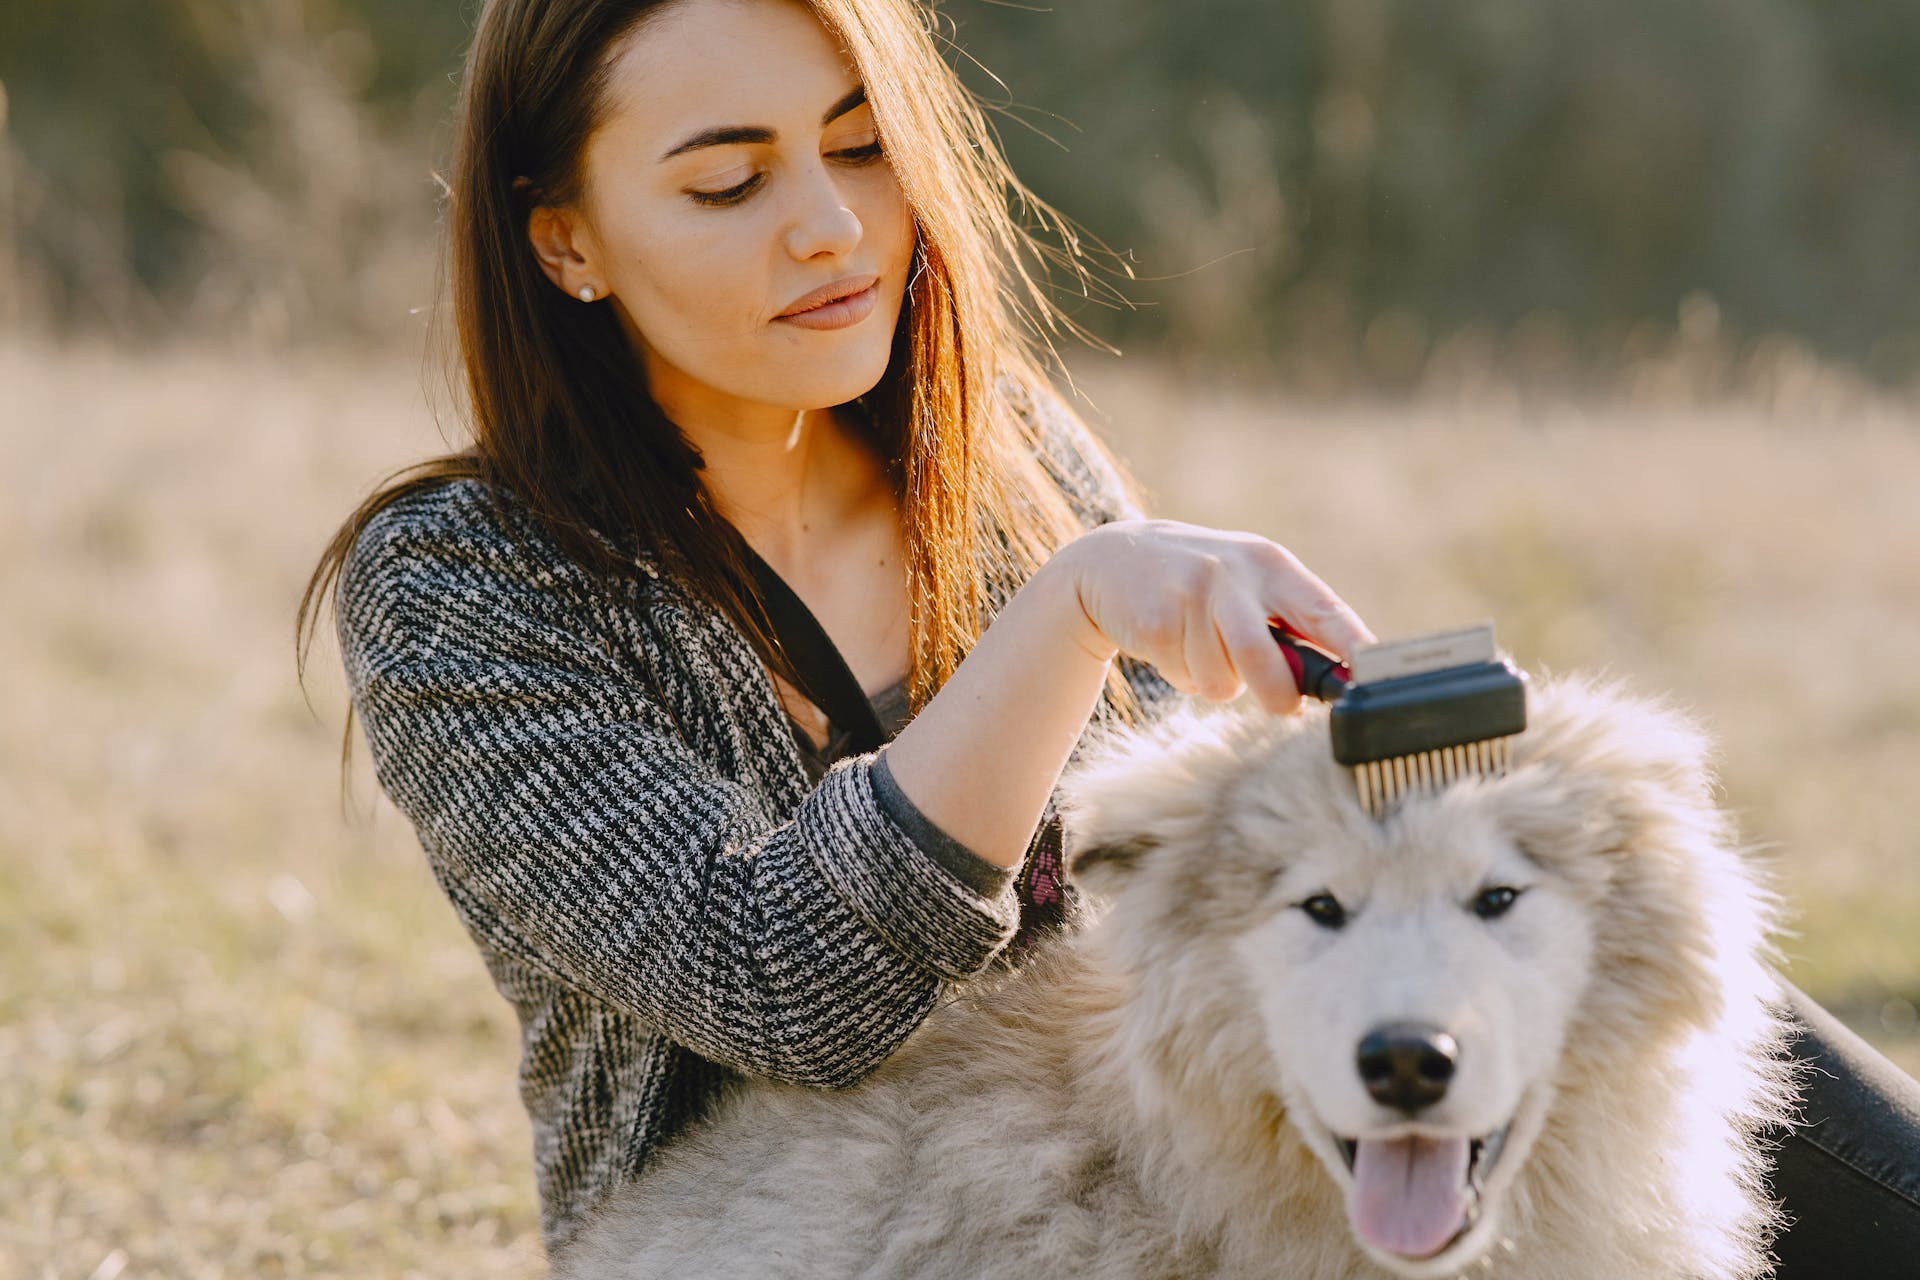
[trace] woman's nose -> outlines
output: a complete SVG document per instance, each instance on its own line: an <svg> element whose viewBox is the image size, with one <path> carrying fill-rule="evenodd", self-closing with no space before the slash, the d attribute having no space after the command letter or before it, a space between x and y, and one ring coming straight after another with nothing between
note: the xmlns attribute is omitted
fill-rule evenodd
<svg viewBox="0 0 1920 1280"><path fill-rule="evenodd" d="M793 257L802 260L823 254L840 255L850 253L857 247L863 234L863 226L840 187L824 169L810 173L801 184L794 213L787 231L787 246Z"/></svg>

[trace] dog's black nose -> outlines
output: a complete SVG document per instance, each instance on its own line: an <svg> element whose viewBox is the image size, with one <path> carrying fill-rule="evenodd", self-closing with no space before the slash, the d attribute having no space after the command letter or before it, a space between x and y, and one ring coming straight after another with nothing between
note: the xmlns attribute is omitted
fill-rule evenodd
<svg viewBox="0 0 1920 1280"><path fill-rule="evenodd" d="M1445 1094L1457 1065L1458 1047L1452 1036L1426 1023L1398 1022L1376 1028L1363 1038L1357 1049L1357 1069L1371 1097L1379 1103L1411 1114L1439 1101Z"/></svg>

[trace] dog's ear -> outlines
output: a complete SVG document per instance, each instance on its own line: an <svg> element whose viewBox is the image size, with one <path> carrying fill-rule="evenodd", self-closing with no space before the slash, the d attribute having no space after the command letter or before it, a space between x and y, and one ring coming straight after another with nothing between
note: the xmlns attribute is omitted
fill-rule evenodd
<svg viewBox="0 0 1920 1280"><path fill-rule="evenodd" d="M1136 871L1145 857L1158 846L1158 842L1144 835L1137 835L1104 842L1079 841L1069 827L1065 840L1063 861L1067 875L1074 882L1104 896L1108 896Z"/></svg>
<svg viewBox="0 0 1920 1280"><path fill-rule="evenodd" d="M1677 819L1698 823L1716 813L1713 802L1709 744L1704 736L1675 709L1629 696L1617 688L1579 681L1542 682L1535 692L1533 722L1516 750L1516 766L1534 765L1532 784L1516 788L1508 808L1508 822L1517 840L1541 862L1555 861L1555 851L1625 853Z"/></svg>
<svg viewBox="0 0 1920 1280"><path fill-rule="evenodd" d="M1143 789L1153 791L1153 751L1138 740L1104 742L1095 756L1079 766L1063 781L1061 799L1063 826L1062 860L1067 877L1079 887L1108 898L1139 871L1149 855L1164 842L1155 826L1165 815L1149 803L1141 803Z"/></svg>
<svg viewBox="0 0 1920 1280"><path fill-rule="evenodd" d="M1218 792L1240 753L1233 746L1234 735L1243 728L1236 717L1220 711L1181 711L1148 729L1116 731L1089 746L1061 784L1065 868L1072 881L1100 896L1113 896L1162 851L1195 844L1212 819Z"/></svg>

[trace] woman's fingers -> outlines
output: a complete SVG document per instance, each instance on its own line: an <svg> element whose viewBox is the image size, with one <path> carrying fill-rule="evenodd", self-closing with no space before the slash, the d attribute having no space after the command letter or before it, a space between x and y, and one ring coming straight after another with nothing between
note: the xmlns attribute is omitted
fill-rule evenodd
<svg viewBox="0 0 1920 1280"><path fill-rule="evenodd" d="M1262 611L1248 602L1221 614L1217 620L1218 632L1228 656L1245 685L1264 708L1277 714L1287 714L1299 708L1301 697L1288 662L1273 639Z"/></svg>
<svg viewBox="0 0 1920 1280"><path fill-rule="evenodd" d="M1155 671L1175 690L1185 695L1196 695L1199 691L1183 662L1176 657L1162 661L1156 661L1143 655L1135 654L1151 665Z"/></svg>
<svg viewBox="0 0 1920 1280"><path fill-rule="evenodd" d="M1265 579L1273 605L1269 615L1279 618L1304 638L1350 661L1357 648L1377 642L1375 636L1350 606L1285 548L1269 543L1273 553L1265 555Z"/></svg>
<svg viewBox="0 0 1920 1280"><path fill-rule="evenodd" d="M1198 694L1212 701L1228 701L1238 696L1245 686L1218 629L1217 598L1210 596L1195 601L1195 607L1189 610L1183 648L1186 665Z"/></svg>

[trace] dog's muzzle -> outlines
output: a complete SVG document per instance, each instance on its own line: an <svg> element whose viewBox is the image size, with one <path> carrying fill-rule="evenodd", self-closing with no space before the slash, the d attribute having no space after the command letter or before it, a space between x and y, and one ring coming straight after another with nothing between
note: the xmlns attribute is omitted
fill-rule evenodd
<svg viewBox="0 0 1920 1280"><path fill-rule="evenodd" d="M1354 1230L1367 1244L1387 1254L1410 1260L1429 1259L1447 1250L1473 1227L1480 1214L1480 1194L1487 1174L1503 1147L1510 1124L1486 1136L1403 1131L1387 1136L1336 1139L1352 1179L1348 1212ZM1413 1119L1445 1098L1458 1064L1459 1048L1452 1036L1431 1024L1403 1021L1377 1026L1362 1039L1354 1057L1357 1071L1373 1102Z"/></svg>

